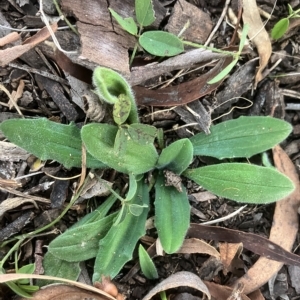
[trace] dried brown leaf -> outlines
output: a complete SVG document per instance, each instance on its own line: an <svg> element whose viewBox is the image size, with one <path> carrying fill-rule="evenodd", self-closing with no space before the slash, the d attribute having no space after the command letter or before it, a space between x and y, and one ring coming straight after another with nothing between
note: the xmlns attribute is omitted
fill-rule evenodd
<svg viewBox="0 0 300 300"><path fill-rule="evenodd" d="M13 32L1 38L0 39L0 45L1 47L13 42L18 41L16 40L20 39L20 35L16 32Z"/></svg>
<svg viewBox="0 0 300 300"><path fill-rule="evenodd" d="M257 71L255 79L255 87L257 86L258 82L260 82L263 78L262 72L267 65L272 51L272 47L269 35L265 29L264 25L260 17L259 11L255 0L243 0L243 18L244 24L249 24L249 28L248 35L253 42L257 48L259 54L260 60L260 65Z"/></svg>
<svg viewBox="0 0 300 300"><path fill-rule="evenodd" d="M232 58L228 57L220 60L214 68L205 74L202 75L193 80L180 84L176 86L172 86L165 88L157 90L151 90L143 87L137 86L133 87L134 93L135 91L137 101L139 105L156 106L174 106L183 105L193 101L210 93L216 89L222 82L222 80L214 84L209 85L207 82L221 72L226 66L232 62Z"/></svg>
<svg viewBox="0 0 300 300"><path fill-rule="evenodd" d="M196 238L191 238L189 239L185 239L182 246L181 247L177 252L178 253L185 253L189 254L192 253L196 253L207 254L213 256L217 258L220 258L220 253L213 247L204 241Z"/></svg>
<svg viewBox="0 0 300 300"><path fill-rule="evenodd" d="M250 300L245 294L242 290L243 288L241 287L240 289L240 287L233 289L227 286L224 286L211 282L204 281L209 290L211 294L213 299L224 300L231 299L235 299L235 300L239 299L244 300ZM241 298L230 298L230 297L238 295Z"/></svg>
<svg viewBox="0 0 300 300"><path fill-rule="evenodd" d="M220 253L221 257L220 257L223 264L223 273L225 276L229 272L230 272L235 268L239 261L239 257L243 249L243 247L242 243L220 243L219 245Z"/></svg>
<svg viewBox="0 0 300 300"><path fill-rule="evenodd" d="M22 45L18 45L4 50L0 50L0 66L4 66L36 46L38 44L44 41L51 36L50 35L50 34L47 28L48 27L45 27L39 31L33 36L25 40L23 44ZM57 23L55 23L51 25L52 30L55 32L58 28Z"/></svg>
<svg viewBox="0 0 300 300"><path fill-rule="evenodd" d="M290 251L295 241L298 230L298 215L297 211L300 203L300 191L298 175L295 166L286 153L277 145L273 150L274 161L278 170L290 178L293 182L296 188L294 192L284 199L276 203L276 208L274 214L269 240L279 245L285 250ZM258 289L279 271L284 264L281 262L271 260L265 257L261 257L243 277L237 280L245 285L245 293L248 294Z"/></svg>
<svg viewBox="0 0 300 300"><path fill-rule="evenodd" d="M1 202L0 207L0 219L4 214L5 212L15 208L23 204L28 202L33 203L37 208L37 206L34 200L32 200L20 197L15 197L13 198L8 198L8 199Z"/></svg>
<svg viewBox="0 0 300 300"><path fill-rule="evenodd" d="M208 299L212 299L209 291L207 287L200 278L196 275L190 272L184 271L173 274L166 279L162 281L151 290L142 300L149 300L157 294L161 292L172 288L183 287L190 287L202 292L206 295Z"/></svg>

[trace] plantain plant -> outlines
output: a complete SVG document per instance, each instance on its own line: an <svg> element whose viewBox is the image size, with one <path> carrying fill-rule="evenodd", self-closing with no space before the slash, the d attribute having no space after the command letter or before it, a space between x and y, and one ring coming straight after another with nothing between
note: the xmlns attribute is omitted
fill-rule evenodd
<svg viewBox="0 0 300 300"><path fill-rule="evenodd" d="M285 121L269 117L242 117L212 126L210 135L199 133L190 138L180 139L164 147L161 151L155 147L159 132L156 127L140 123L136 103L130 87L126 80L116 72L107 68L97 67L93 74L93 82L100 99L112 105L114 124L89 123L78 130L75 124L65 125L52 122L46 119L12 119L1 122L0 129L9 140L44 160L49 159L56 160L67 167L81 167L81 147L83 143L87 151L87 166L92 169L109 168L128 175L129 187L124 199L112 189L112 195L96 210L86 216L76 224L50 243L44 261L45 273L50 275L76 279L79 273L79 261L96 258L94 269L93 282L101 280L102 276L116 277L126 262L130 260L139 238L145 234L145 224L149 209L152 204L149 192L154 189L155 224L158 236L166 253L174 253L181 247L190 223L190 207L187 190L181 180L183 176L219 196L243 203L265 204L279 200L294 191L294 186L290 179L272 167L265 167L251 164L245 159L271 148L285 139L290 133L292 129L291 125ZM188 168L196 156L209 156L222 160L220 163L197 168ZM120 199L120 211L108 214L116 199ZM152 173L152 180L148 181L148 172ZM238 158L246 163L235 162Z"/></svg>

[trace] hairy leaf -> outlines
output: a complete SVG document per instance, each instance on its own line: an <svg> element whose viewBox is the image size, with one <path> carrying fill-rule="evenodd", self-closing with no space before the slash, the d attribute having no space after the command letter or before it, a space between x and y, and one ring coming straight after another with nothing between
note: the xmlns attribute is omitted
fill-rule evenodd
<svg viewBox="0 0 300 300"><path fill-rule="evenodd" d="M184 46L181 40L176 36L170 33L162 31L147 31L142 34L139 39L140 45L148 52L153 55L158 56L174 56L183 52L184 50Z"/></svg>
<svg viewBox="0 0 300 300"><path fill-rule="evenodd" d="M186 190L182 184L182 192L177 191L174 186L165 186L164 177L161 171L157 178L155 186L155 223L161 243L165 252L170 254L176 252L181 247L190 223L190 206L188 200Z"/></svg>
<svg viewBox="0 0 300 300"><path fill-rule="evenodd" d="M81 271L79 266L79 262L68 262L60 259L51 254L52 253L47 252L44 257L43 261L44 275L46 275L63 278L76 281ZM47 280L38 280L38 285L40 286L44 286L54 282L53 281Z"/></svg>
<svg viewBox="0 0 300 300"><path fill-rule="evenodd" d="M139 238L145 234L145 224L148 212L149 198L148 186L141 179L138 183L137 193L128 204L146 205L142 213L138 216L133 216L127 209L126 215L123 221L117 225L112 226L107 235L99 242L99 251L95 263L93 278L93 282L101 280L102 275L114 278L119 272L126 262L130 260L134 249Z"/></svg>
<svg viewBox="0 0 300 300"><path fill-rule="evenodd" d="M241 163L225 163L194 169L186 170L183 175L194 181L201 186L219 196L244 203L263 204L274 202L283 198L290 194L294 189L294 184L284 175L278 172L276 169Z"/></svg>
<svg viewBox="0 0 300 300"><path fill-rule="evenodd" d="M108 103L113 104L119 101L119 95L125 95L131 102L131 108L130 113L128 119L130 123L137 123L139 122L137 113L137 109L134 96L130 86L126 79L118 73L108 68L98 67L94 70L92 79L93 83L96 88L96 92L100 98Z"/></svg>
<svg viewBox="0 0 300 300"><path fill-rule="evenodd" d="M79 227L71 228L66 231L61 235L54 239L49 245L48 250L51 254L60 259L70 262L78 262L90 259L96 256L98 251L99 245L99 240L104 237L113 224L114 219L117 215L117 212L108 216L97 221L82 225Z"/></svg>
<svg viewBox="0 0 300 300"><path fill-rule="evenodd" d="M3 133L11 142L33 154L44 161L49 159L58 161L68 168L73 167L81 167L82 161L82 143L80 135L80 129L75 126L75 124L65 125L53 122L50 121L44 118L38 119L12 119L4 121L0 125L0 129ZM87 155L87 167L92 168L102 168L106 166L103 163L88 154Z"/></svg>
<svg viewBox="0 0 300 300"><path fill-rule="evenodd" d="M116 124L120 125L126 122L131 110L131 102L128 96L121 94L120 96L119 94L118 101L114 104L113 109L113 117Z"/></svg>
<svg viewBox="0 0 300 300"><path fill-rule="evenodd" d="M162 150L157 163L157 169L167 169L177 174L181 174L185 170L186 170L192 161L193 155L193 146L189 139L181 139L174 142Z"/></svg>
<svg viewBox="0 0 300 300"><path fill-rule="evenodd" d="M268 117L256 117L241 117L237 119L224 122L211 127L211 134L207 135L200 133L190 138L194 148L194 155L201 155L215 157L219 159L239 157L247 157L247 158L271 148L285 139L290 133L292 129L291 125L288 123L279 119Z"/></svg>
<svg viewBox="0 0 300 300"><path fill-rule="evenodd" d="M144 173L154 168L158 157L156 150L153 144L142 145L127 137L126 148L123 153L120 153L114 149L115 138L118 131L118 128L114 126L106 124L88 124L83 127L81 131L82 139L88 152L92 154L95 158L101 161L108 166L120 172L127 173L127 174L132 173L136 175Z"/></svg>

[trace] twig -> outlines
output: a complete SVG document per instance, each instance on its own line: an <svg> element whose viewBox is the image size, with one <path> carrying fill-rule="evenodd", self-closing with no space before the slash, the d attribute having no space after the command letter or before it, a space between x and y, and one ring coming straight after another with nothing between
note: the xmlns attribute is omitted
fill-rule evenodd
<svg viewBox="0 0 300 300"><path fill-rule="evenodd" d="M55 75L49 73L45 71L40 70L26 66L27 65L22 65L14 63L9 63L8 65L15 68L27 71L27 72L37 74L41 76L46 77L53 80L58 82L62 84L69 85L69 83L67 80Z"/></svg>
<svg viewBox="0 0 300 300"><path fill-rule="evenodd" d="M230 3L230 0L226 0L222 13L216 25L210 35L206 41L204 45L205 46L209 45L209 44L213 37L216 31L217 31L221 24L226 14L228 7Z"/></svg>

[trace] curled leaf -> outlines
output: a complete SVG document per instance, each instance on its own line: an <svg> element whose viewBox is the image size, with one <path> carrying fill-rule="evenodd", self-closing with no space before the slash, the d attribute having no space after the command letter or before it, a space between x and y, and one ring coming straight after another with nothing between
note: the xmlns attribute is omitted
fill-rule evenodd
<svg viewBox="0 0 300 300"><path fill-rule="evenodd" d="M179 287L190 287L195 289L203 293L207 296L208 299L211 299L211 295L207 287L200 278L196 275L190 272L184 271L182 271L177 273L173 274L166 279L161 282L150 291L142 300L148 300L153 299L154 296L160 292Z"/></svg>

